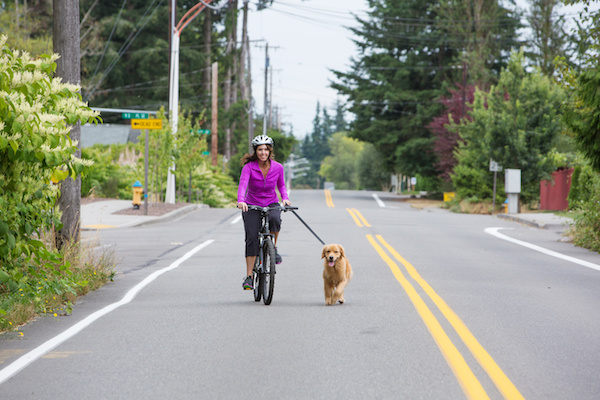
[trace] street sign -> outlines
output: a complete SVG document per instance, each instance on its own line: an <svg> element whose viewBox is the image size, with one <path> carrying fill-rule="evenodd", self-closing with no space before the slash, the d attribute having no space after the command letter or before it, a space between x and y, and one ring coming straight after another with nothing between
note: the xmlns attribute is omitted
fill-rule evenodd
<svg viewBox="0 0 600 400"><path fill-rule="evenodd" d="M208 151L204 151L203 150L202 155L208 155L211 153Z"/></svg>
<svg viewBox="0 0 600 400"><path fill-rule="evenodd" d="M147 113L137 113L128 112L120 114L122 115L122 119L147 119L149 118L149 114Z"/></svg>
<svg viewBox="0 0 600 400"><path fill-rule="evenodd" d="M162 119L131 119L131 129L162 129Z"/></svg>
<svg viewBox="0 0 600 400"><path fill-rule="evenodd" d="M199 129L198 132L198 134L204 134L208 135L212 132L210 130L206 129Z"/></svg>
<svg viewBox="0 0 600 400"><path fill-rule="evenodd" d="M492 159L490 159L490 163L489 170L491 172L498 172L502 171L502 166Z"/></svg>

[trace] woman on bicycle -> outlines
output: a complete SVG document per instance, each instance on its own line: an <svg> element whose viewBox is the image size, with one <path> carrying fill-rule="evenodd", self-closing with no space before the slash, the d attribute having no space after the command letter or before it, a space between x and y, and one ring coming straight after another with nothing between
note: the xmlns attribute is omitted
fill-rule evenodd
<svg viewBox="0 0 600 400"><path fill-rule="evenodd" d="M259 251L258 236L261 224L260 211L248 211L248 204L262 207L278 205L277 187L284 205L291 205L286 188L283 165L273 160L273 139L266 135L259 135L252 140L253 154L246 154L242 159L242 170L239 183L237 199L238 203L237 207L242 210L245 229L245 244L246 276L243 283L243 290L253 290L252 273L255 261ZM274 241L276 246L281 224L281 210L270 210L269 228L274 237ZM281 257L276 250L276 264L281 263Z"/></svg>

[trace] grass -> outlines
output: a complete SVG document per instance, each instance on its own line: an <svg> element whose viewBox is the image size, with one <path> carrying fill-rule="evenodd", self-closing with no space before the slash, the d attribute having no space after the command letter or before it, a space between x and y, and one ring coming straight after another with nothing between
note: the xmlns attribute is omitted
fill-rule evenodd
<svg viewBox="0 0 600 400"><path fill-rule="evenodd" d="M69 315L77 298L101 287L109 281L113 280L115 273L115 254L111 251L96 249L94 243L71 242L65 245L60 251L63 262L61 266L49 265L23 267L21 271L17 272L23 275L18 288L14 287L11 289L5 285L0 285L0 333L16 330L22 325L41 315ZM45 242L50 248L51 239L46 238Z"/></svg>

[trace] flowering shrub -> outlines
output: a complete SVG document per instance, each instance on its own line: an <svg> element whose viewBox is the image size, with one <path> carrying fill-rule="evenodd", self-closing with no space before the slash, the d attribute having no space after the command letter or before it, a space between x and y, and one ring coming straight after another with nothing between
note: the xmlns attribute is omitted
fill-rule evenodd
<svg viewBox="0 0 600 400"><path fill-rule="evenodd" d="M65 265L58 255L48 250L40 238L46 229L61 223L52 212L60 190L56 184L70 175L75 177L86 169L89 163L76 158L77 145L69 139L70 126L79 122L98 122L97 114L83 103L77 86L63 83L60 78L51 78L55 71L58 55L48 56L32 59L28 53L10 50L6 44L7 37L3 35L0 39L0 247L0 293L27 291L32 269L49 264L64 269Z"/></svg>

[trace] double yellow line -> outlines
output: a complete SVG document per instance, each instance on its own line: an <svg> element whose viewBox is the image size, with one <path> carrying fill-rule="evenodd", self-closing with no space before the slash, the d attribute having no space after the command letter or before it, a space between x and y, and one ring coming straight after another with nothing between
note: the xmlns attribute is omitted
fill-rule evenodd
<svg viewBox="0 0 600 400"><path fill-rule="evenodd" d="M335 206L332 200L331 192L329 189L325 189L324 192L325 192L326 202L328 207L330 208L334 208Z"/></svg>
<svg viewBox="0 0 600 400"><path fill-rule="evenodd" d="M363 226L367 227L371 227L371 226L357 209L353 209L347 208L346 209L359 227L363 227Z"/></svg>
<svg viewBox="0 0 600 400"><path fill-rule="evenodd" d="M438 320L414 287L402 272L400 268L396 263L386 252L384 248L399 262L403 265L410 276L426 293L448 321L475 358L488 375L505 399L524 399L518 390L456 314L420 275L415 268L379 235L375 236L379 243L370 235L366 235L367 239L380 256L388 265L392 272L407 294L435 341L450 367L468 399L490 399L483 387L459 351L446 333ZM359 225L354 214L360 215L360 219L365 220L356 209L346 209Z"/></svg>

